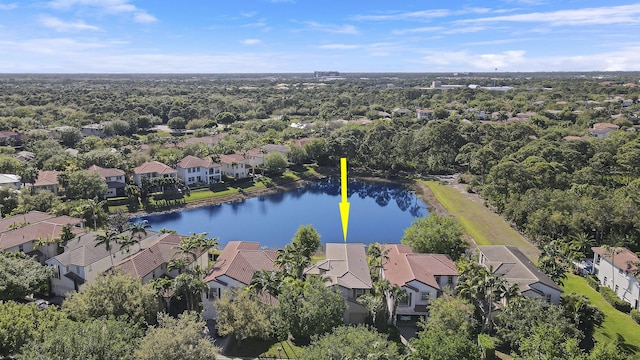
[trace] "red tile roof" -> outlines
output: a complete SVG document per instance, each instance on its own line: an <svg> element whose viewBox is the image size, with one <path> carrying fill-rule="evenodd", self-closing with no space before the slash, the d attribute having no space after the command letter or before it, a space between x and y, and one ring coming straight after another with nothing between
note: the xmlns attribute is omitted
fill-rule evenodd
<svg viewBox="0 0 640 360"><path fill-rule="evenodd" d="M41 171L38 173L38 177L33 186L37 187L39 186L43 186L58 185L58 182L57 177L59 173L58 171L53 170L51 171Z"/></svg>
<svg viewBox="0 0 640 360"><path fill-rule="evenodd" d="M249 285L256 271L263 269L268 271L272 271L276 270L274 263L277 257L276 251L270 250L260 250L258 242L229 241L215 263L208 275L204 278L204 282L217 281L219 277L226 276L246 285Z"/></svg>
<svg viewBox="0 0 640 360"><path fill-rule="evenodd" d="M185 157L177 164L177 167L184 169L198 167L207 168L211 168L217 165L212 162L211 161L202 159L194 156L189 155Z"/></svg>
<svg viewBox="0 0 640 360"><path fill-rule="evenodd" d="M33 211L26 213L12 216L0 219L0 232L4 232L8 230L9 227L13 225L24 224L34 224L45 220L54 218L54 215L38 211Z"/></svg>
<svg viewBox="0 0 640 360"><path fill-rule="evenodd" d="M387 263L383 265L384 277L393 285L403 286L408 283L415 280L439 290L441 289L436 281L434 276L459 276L454 263L448 255L438 254L414 254L409 246L405 245L386 245L384 250L389 250L388 255L389 259Z"/></svg>
<svg viewBox="0 0 640 360"><path fill-rule="evenodd" d="M236 163L244 163L245 159L242 154L234 153L235 154L221 155L220 158L221 163L231 164L235 162Z"/></svg>
<svg viewBox="0 0 640 360"><path fill-rule="evenodd" d="M180 245L181 236L174 234L164 234L158 238L146 248L124 259L115 266L119 269L135 278L141 279L163 264L168 264L177 252L176 248Z"/></svg>
<svg viewBox="0 0 640 360"><path fill-rule="evenodd" d="M67 224L75 225L81 223L83 219L68 217L70 216L61 216L59 217L52 218L18 229L5 232L0 234L0 248L7 249L36 240L37 238L46 239L54 239L60 236L62 227ZM72 231L77 234L83 232L85 230L72 226Z"/></svg>
<svg viewBox="0 0 640 360"><path fill-rule="evenodd" d="M160 162L156 161L152 161L150 162L146 162L137 167L133 169L134 174L147 174L151 173L166 174L170 174L177 173L176 170Z"/></svg>
<svg viewBox="0 0 640 360"><path fill-rule="evenodd" d="M622 247L616 247L609 249L602 247L593 247L592 250L611 263L611 259L614 258L614 265L618 268L627 271L635 271L638 267L632 264L640 263L640 260L637 255L630 250L626 248Z"/></svg>
<svg viewBox="0 0 640 360"><path fill-rule="evenodd" d="M113 168L103 168L96 165L93 165L86 170L89 172L93 172L97 173L103 178L109 177L124 176L125 172L121 170Z"/></svg>

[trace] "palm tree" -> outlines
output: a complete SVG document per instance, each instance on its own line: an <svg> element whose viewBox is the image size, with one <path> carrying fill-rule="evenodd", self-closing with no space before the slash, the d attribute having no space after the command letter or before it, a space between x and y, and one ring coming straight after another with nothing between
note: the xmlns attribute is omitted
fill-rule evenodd
<svg viewBox="0 0 640 360"><path fill-rule="evenodd" d="M173 282L173 287L178 298L184 298L186 302L187 308L190 311L197 311L201 293L207 290L208 288L207 284L202 280L203 272L198 265L196 268L181 274L176 277Z"/></svg>
<svg viewBox="0 0 640 360"><path fill-rule="evenodd" d="M110 230L106 230L108 231L104 234L97 235L95 239L96 242L95 247L102 246L109 252L109 256L111 260L111 265L113 268L114 262L113 264L112 249L112 244L116 244L120 242L122 238L121 238L117 232Z"/></svg>
<svg viewBox="0 0 640 360"><path fill-rule="evenodd" d="M156 295L162 303L162 310L166 310L167 313L170 313L171 298L172 298L174 294L173 285L173 281L165 277L161 277L163 278L154 279L151 283Z"/></svg>
<svg viewBox="0 0 640 360"><path fill-rule="evenodd" d="M392 307L389 322L395 325L396 323L397 308L400 302L405 301L408 297L407 292L401 287L396 285L391 287L387 291L387 296L391 299L392 303Z"/></svg>
<svg viewBox="0 0 640 360"><path fill-rule="evenodd" d="M377 243L373 243L368 246L367 251L367 259L370 273L371 277L374 282L381 278L382 270L383 266L388 262L389 258L388 254L391 249L385 249L381 244Z"/></svg>
<svg viewBox="0 0 640 360"><path fill-rule="evenodd" d="M376 314L382 310L384 305L383 297L380 295L376 295L368 293L357 298L356 302L366 308L369 313L371 314L372 318L372 322L375 327L377 323L376 320Z"/></svg>
<svg viewBox="0 0 640 360"><path fill-rule="evenodd" d="M623 251L622 247L621 247L617 246L620 245L621 246L621 242L618 242L614 245L602 245L605 250L605 254L611 255L612 278L612 290L616 291L615 288L615 256ZM617 291L616 294L617 296Z"/></svg>
<svg viewBox="0 0 640 360"><path fill-rule="evenodd" d="M147 230L151 228L151 226L146 219L141 221L138 221L134 223L130 226L131 237L132 237L137 234L138 241L141 241L143 237L147 236Z"/></svg>

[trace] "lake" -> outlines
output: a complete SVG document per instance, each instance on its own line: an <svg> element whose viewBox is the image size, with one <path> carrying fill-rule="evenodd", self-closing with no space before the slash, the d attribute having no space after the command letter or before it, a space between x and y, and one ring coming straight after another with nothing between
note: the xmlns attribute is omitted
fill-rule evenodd
<svg viewBox="0 0 640 360"><path fill-rule="evenodd" d="M218 237L221 247L231 240L255 241L266 247L279 248L289 243L299 226L310 224L320 233L322 243L331 242L344 242L339 207L341 196L339 179L328 178L323 180L310 183L302 187L289 191L257 197L235 202L208 206L168 213L143 216L132 221L147 220L154 231L164 228L174 230L183 235L194 233L208 232L210 237ZM393 183L350 180L348 184L348 200L351 204L347 242L354 243L399 243L406 228L417 218L428 214L427 206L414 193L399 185Z"/></svg>

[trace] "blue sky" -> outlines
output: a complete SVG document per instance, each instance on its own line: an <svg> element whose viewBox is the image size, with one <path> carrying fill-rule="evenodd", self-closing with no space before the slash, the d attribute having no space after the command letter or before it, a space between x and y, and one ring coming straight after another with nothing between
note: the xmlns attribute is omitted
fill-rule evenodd
<svg viewBox="0 0 640 360"><path fill-rule="evenodd" d="M640 2L576 0L491 0L485 1L393 0L180 0L68 0L22 1L0 0L0 72L76 73L81 72L134 73L200 73L311 72L315 70L336 70L346 72L381 72L502 71L573 71L640 70Z"/></svg>

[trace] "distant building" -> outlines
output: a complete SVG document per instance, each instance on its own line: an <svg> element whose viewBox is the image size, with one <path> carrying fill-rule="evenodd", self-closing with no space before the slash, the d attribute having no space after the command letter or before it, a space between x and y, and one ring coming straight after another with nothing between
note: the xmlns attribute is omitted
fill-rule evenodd
<svg viewBox="0 0 640 360"><path fill-rule="evenodd" d="M208 160L201 159L190 155L182 159L177 165L178 177L182 179L186 185L203 184L209 185L221 181L222 172L221 171L221 165Z"/></svg>
<svg viewBox="0 0 640 360"><path fill-rule="evenodd" d="M12 186L16 188L16 189L20 189L21 183L21 177L15 174L0 174L0 187L3 186Z"/></svg>
<svg viewBox="0 0 640 360"><path fill-rule="evenodd" d="M316 78L333 77L338 77L340 76L340 72L336 71L316 71L315 70L314 75Z"/></svg>
<svg viewBox="0 0 640 360"><path fill-rule="evenodd" d="M142 184L142 178L145 177L151 179L158 177L177 177L177 171L174 169L160 162L156 161L149 161L151 162L146 162L137 167L133 169L134 177L134 183L139 186L143 185Z"/></svg>

